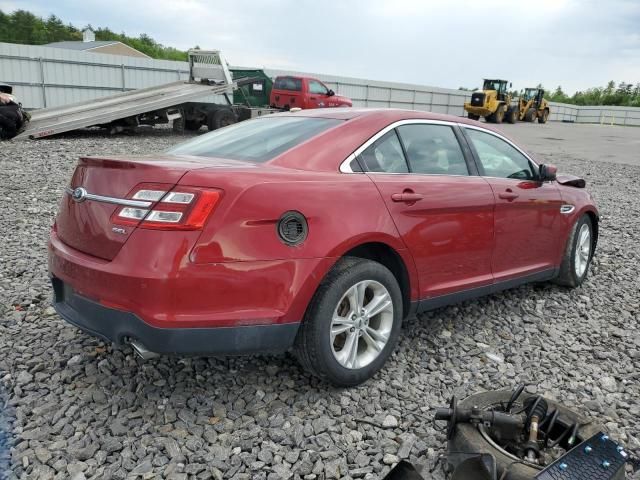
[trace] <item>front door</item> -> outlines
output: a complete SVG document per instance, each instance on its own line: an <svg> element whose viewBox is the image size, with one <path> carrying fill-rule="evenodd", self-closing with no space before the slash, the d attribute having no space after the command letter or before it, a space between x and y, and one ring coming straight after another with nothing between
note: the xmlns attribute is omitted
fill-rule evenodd
<svg viewBox="0 0 640 480"><path fill-rule="evenodd" d="M308 92L307 96L308 100L308 108L327 108L328 106L327 102L329 98L328 89L324 84L317 80L313 79L308 79Z"/></svg>
<svg viewBox="0 0 640 480"><path fill-rule="evenodd" d="M378 188L407 247L414 258L420 281L419 287L421 300L492 284L491 257L493 246L493 217L494 199L491 187L482 177L469 175L468 166L452 125L416 122L393 129L377 140L359 155L358 159Z"/></svg>
<svg viewBox="0 0 640 480"><path fill-rule="evenodd" d="M564 224L560 211L562 201L556 182L538 182L538 170L536 165L511 144L496 135L472 128L464 128L478 159L480 172L493 189L496 205L494 218L495 224L495 248L493 253L492 268L496 282L555 268L560 250L564 247L563 238Z"/></svg>

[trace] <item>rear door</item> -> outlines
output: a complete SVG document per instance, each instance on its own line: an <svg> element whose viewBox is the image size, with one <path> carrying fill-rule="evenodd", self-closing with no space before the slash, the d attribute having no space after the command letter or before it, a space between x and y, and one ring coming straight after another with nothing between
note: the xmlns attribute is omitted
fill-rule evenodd
<svg viewBox="0 0 640 480"><path fill-rule="evenodd" d="M492 268L496 281L506 280L554 268L558 260L560 251L564 246L563 221L560 211L562 201L556 182L538 182L537 166L520 150L501 136L483 129L469 126L464 131L476 156L480 173L491 186L496 200L495 219L495 249L493 253Z"/></svg>
<svg viewBox="0 0 640 480"><path fill-rule="evenodd" d="M456 125L447 123L422 121L403 121L381 133L357 152L359 162L378 188L406 245L414 258L420 281L419 287L421 300L492 284L491 257L493 246L493 216L494 200L491 188L485 180L473 173L475 167L463 153Z"/></svg>

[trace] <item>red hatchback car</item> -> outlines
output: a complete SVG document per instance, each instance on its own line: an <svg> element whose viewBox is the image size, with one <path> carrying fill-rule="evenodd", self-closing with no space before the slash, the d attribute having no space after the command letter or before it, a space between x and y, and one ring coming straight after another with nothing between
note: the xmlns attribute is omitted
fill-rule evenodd
<svg viewBox="0 0 640 480"><path fill-rule="evenodd" d="M90 333L117 344L130 343L139 354L234 354L294 349L301 363L316 375L340 386L356 385L372 376L384 363L397 343L403 317L533 281L552 280L575 288L586 278L598 235L598 212L581 178L556 175L554 166L537 164L514 142L483 124L457 117L403 110L325 109L278 114L233 125L198 137L164 153L140 157L82 157L63 198L49 241L49 266L55 293L55 309L69 322Z"/></svg>

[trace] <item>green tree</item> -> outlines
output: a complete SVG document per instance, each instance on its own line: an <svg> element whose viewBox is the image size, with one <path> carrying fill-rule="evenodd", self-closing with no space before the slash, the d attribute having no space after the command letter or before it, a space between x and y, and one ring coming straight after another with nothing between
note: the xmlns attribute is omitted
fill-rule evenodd
<svg viewBox="0 0 640 480"><path fill-rule="evenodd" d="M11 13L6 13L0 10L0 42L40 45L48 43L63 41L82 41L82 30L70 24L65 25L62 20L54 15L49 16L46 20L24 10L17 10ZM117 34L107 28L95 28L96 40L104 40L119 41L146 54L152 58L185 61L188 53L171 47L167 47L157 42L149 35L143 34L138 37L129 37L125 33Z"/></svg>

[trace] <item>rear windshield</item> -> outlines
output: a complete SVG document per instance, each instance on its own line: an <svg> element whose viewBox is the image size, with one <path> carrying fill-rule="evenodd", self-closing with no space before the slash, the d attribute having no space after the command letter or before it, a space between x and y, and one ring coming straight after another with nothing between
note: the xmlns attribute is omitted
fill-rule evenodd
<svg viewBox="0 0 640 480"><path fill-rule="evenodd" d="M295 117L265 117L265 118L250 120L219 129L186 142L168 150L168 154L223 158L258 162L265 162L330 128L342 122L342 120L323 118Z"/></svg>
<svg viewBox="0 0 640 480"><path fill-rule="evenodd" d="M302 82L301 78L289 77L277 77L274 84L274 89L283 90L298 91L302 91Z"/></svg>

